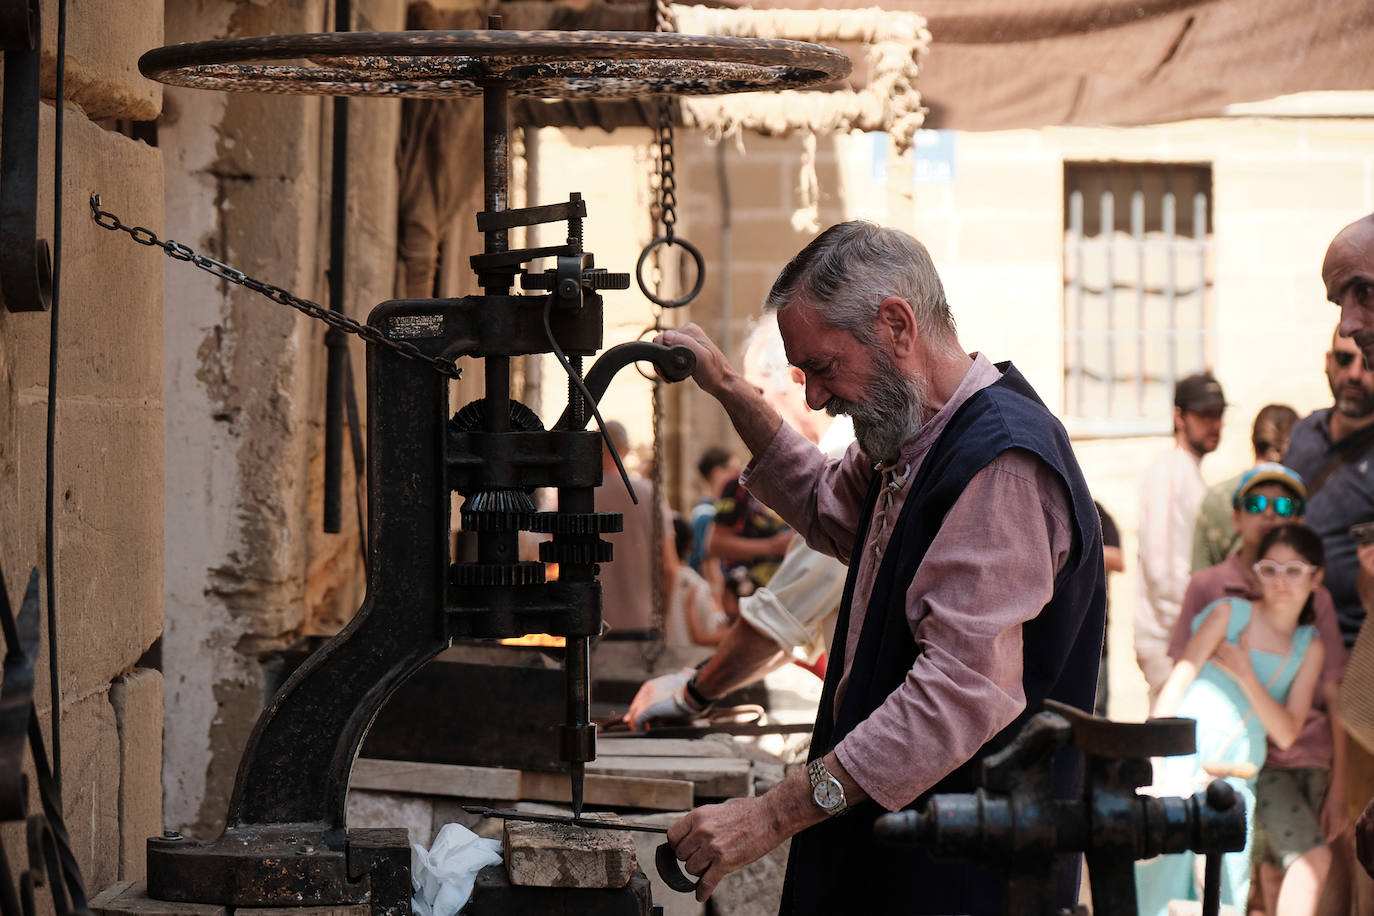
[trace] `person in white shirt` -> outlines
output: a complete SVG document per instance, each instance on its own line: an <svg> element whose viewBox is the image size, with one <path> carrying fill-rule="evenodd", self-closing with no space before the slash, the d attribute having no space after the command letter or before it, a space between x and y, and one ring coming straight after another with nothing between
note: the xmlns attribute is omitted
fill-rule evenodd
<svg viewBox="0 0 1374 916"><path fill-rule="evenodd" d="M1149 686L1150 705L1154 703L1174 664L1166 652L1191 571L1192 532L1206 489L1200 470L1201 457L1217 449L1226 402L1221 386L1211 374L1203 372L1178 380L1174 392L1174 446L1151 464L1142 486L1138 533L1139 592L1134 624L1134 642L1137 660Z"/></svg>

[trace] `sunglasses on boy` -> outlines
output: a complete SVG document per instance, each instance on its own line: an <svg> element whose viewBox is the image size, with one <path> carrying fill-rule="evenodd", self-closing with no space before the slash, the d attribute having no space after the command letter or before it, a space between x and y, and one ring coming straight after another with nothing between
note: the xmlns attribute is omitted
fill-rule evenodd
<svg viewBox="0 0 1374 916"><path fill-rule="evenodd" d="M1267 508L1272 507L1275 514L1281 518L1291 518L1302 514L1305 508L1305 502L1299 497L1282 496L1272 497L1261 494L1248 494L1240 498L1240 506L1247 514L1258 514L1264 512Z"/></svg>
<svg viewBox="0 0 1374 916"><path fill-rule="evenodd" d="M1271 580L1281 576L1290 581L1297 581L1310 572L1314 571L1319 567L1297 560L1281 563L1268 559L1254 563L1252 569L1259 578L1266 580Z"/></svg>

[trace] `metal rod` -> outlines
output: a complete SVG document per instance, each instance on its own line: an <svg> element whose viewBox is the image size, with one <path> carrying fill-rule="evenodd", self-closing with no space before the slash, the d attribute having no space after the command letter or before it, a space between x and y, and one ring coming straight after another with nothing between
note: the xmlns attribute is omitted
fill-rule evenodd
<svg viewBox="0 0 1374 916"><path fill-rule="evenodd" d="M46 470L45 576L47 592L48 624L47 628L52 732L50 740L54 786L60 800L62 785L60 668L59 663L56 589L55 500L55 452L60 298L61 294L63 186L66 30L66 0L60 0L58 8L54 180L54 215L52 292L50 312L50 328L47 417Z"/></svg>
<svg viewBox="0 0 1374 916"><path fill-rule="evenodd" d="M603 821L592 818L570 817L558 815L529 813L508 809L494 809L486 806L474 805L464 805L463 809L467 812L485 817L497 817L509 820L528 822L557 824L595 829L633 831L666 834L669 828L664 826L618 821Z"/></svg>
<svg viewBox="0 0 1374 916"><path fill-rule="evenodd" d="M1196 191L1193 200L1193 232L1197 261L1198 280L1195 286L1197 294L1197 317L1196 332L1199 368L1205 368L1208 360L1206 351L1208 319L1207 310L1207 196L1201 191Z"/></svg>
<svg viewBox="0 0 1374 916"><path fill-rule="evenodd" d="M348 346L346 336L338 329L332 328L326 333L324 341L328 351L325 418L323 531L337 534L341 529L343 428L346 375L343 350ZM332 312L345 313L346 226L347 222L348 100L337 96L333 101L331 195L330 204L329 307ZM335 32L351 31L351 0L335 0Z"/></svg>
<svg viewBox="0 0 1374 916"><path fill-rule="evenodd" d="M1085 257L1084 250L1084 200L1082 188L1075 186L1069 196L1071 245L1074 255L1074 267L1072 285L1074 316L1075 357L1071 373L1074 395L1074 407L1071 413L1083 417L1087 413L1084 401L1085 367L1084 286ZM1080 177L1075 173L1075 185Z"/></svg>
<svg viewBox="0 0 1374 916"><path fill-rule="evenodd" d="M590 696L589 637L567 637L565 653L566 721L571 730L588 735L592 743L591 754L586 754L575 750L570 755L570 796L574 817L580 817L584 800L583 795L586 757L594 758L595 731L591 725Z"/></svg>
<svg viewBox="0 0 1374 916"><path fill-rule="evenodd" d="M1167 173L1167 183L1161 206L1161 216L1166 247L1166 300L1167 320L1166 347L1168 371L1167 384L1171 390L1178 375L1176 330L1177 326L1177 301L1175 292L1177 281L1176 196L1173 183L1175 173L1170 168Z"/></svg>
<svg viewBox="0 0 1374 916"><path fill-rule="evenodd" d="M1114 208L1114 195L1111 183L1112 175L1109 169L1107 176L1107 186L1100 198L1100 236L1103 241L1105 272L1108 282L1105 291L1104 302L1106 347L1104 372L1106 383L1105 396L1106 414L1111 415L1114 398L1116 378L1115 355L1116 336L1115 331L1114 298L1115 275L1114 270L1115 223Z"/></svg>
<svg viewBox="0 0 1374 916"><path fill-rule="evenodd" d="M1143 168L1136 167L1136 185L1131 196L1131 229L1136 258L1136 341L1137 359L1135 377L1136 412L1145 415L1144 382L1146 351L1145 341L1146 333L1145 302L1146 271L1145 210L1143 187Z"/></svg>

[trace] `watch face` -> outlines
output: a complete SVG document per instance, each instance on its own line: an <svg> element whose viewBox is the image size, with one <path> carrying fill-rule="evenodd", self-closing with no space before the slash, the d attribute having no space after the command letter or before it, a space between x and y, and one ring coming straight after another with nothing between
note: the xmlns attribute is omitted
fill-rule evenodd
<svg viewBox="0 0 1374 916"><path fill-rule="evenodd" d="M832 778L819 781L813 789L813 800L821 808L827 810L838 806L842 800L842 790L838 783Z"/></svg>

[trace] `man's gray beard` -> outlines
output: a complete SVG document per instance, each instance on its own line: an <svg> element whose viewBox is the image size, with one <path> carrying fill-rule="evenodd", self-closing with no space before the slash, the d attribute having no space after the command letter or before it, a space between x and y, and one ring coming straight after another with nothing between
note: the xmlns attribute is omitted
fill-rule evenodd
<svg viewBox="0 0 1374 916"><path fill-rule="evenodd" d="M861 448L870 458L887 463L895 460L900 454L902 445L920 430L927 410L928 400L926 380L923 376L906 376L885 353L874 351L875 381L865 395L865 401L856 404L833 396L824 406L829 415L847 414L853 421L855 437Z"/></svg>

